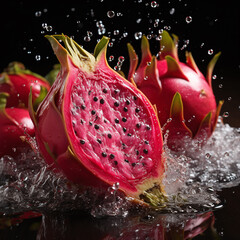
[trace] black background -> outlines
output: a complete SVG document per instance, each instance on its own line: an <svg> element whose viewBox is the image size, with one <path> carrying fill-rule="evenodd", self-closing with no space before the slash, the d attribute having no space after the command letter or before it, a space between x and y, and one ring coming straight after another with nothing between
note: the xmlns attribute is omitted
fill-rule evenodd
<svg viewBox="0 0 240 240"><path fill-rule="evenodd" d="M146 35L150 33L157 34L159 29L169 29L169 32L179 36L179 53L181 61L185 61L185 50L191 51L201 71L205 74L208 63L215 53L221 50L222 54L216 66L214 73L217 77L212 83L217 100L224 99L225 103L222 112L229 112L229 117L224 121L239 128L240 108L239 96L240 78L240 62L239 58L240 50L239 44L240 24L238 2L233 0L225 1L212 0L208 1L177 0L173 1L167 0L156 1L159 5L153 9L150 0L81 0L77 1L7 1L2 9L0 14L1 32L1 50L0 71L4 69L10 61L21 61L31 70L43 75L47 74L52 68L53 64L57 62L49 44L44 37L45 34L59 34L63 33L73 37L77 42L92 53L96 42L103 36L98 34L97 21L102 21L106 29L106 35L115 40L113 47L108 49L108 56L112 55L116 58L110 64L113 68L116 64L118 56L122 55L126 59L122 67L126 75L128 71L128 63L127 42L131 42L140 56L140 40L135 40L134 33L140 31ZM150 42L152 53L156 54L159 50L159 42L153 38ZM91 31L93 35L90 42L83 41L87 31ZM112 19L107 16L107 12L112 10L116 13ZM41 26L45 23L52 27L52 31L48 31ZM186 49L180 50L186 40L190 41ZM185 21L187 16L191 16L192 20L189 24ZM158 27L154 27L155 19L159 19ZM208 54L208 49L213 49L213 55ZM114 35L114 30L119 30L119 35ZM127 31L128 37L120 37ZM35 60L37 55L41 56L40 61ZM38 12L41 12L40 16L36 16Z"/></svg>

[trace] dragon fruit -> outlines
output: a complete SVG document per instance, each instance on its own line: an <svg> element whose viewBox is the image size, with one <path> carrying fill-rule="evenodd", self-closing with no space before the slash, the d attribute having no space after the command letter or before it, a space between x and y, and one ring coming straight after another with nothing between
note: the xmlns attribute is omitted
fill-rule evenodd
<svg viewBox="0 0 240 240"><path fill-rule="evenodd" d="M20 153L22 148L28 148L29 145L20 138L23 136L34 136L34 126L32 122L27 109L10 107L12 108L6 108L8 93L0 93L0 143L1 141L0 150L0 158L4 155L16 156Z"/></svg>
<svg viewBox="0 0 240 240"><path fill-rule="evenodd" d="M39 75L30 71L30 70L25 69L25 67L22 63L18 62L11 62L8 66L3 73L0 74L0 92L5 92L9 94L9 97L7 103L7 107L27 107L28 102L28 98L30 90L30 86L32 88L32 92L35 108L45 96L50 87L49 83L45 79Z"/></svg>
<svg viewBox="0 0 240 240"><path fill-rule="evenodd" d="M149 99L151 103L156 105L158 113L159 120L163 129L164 134L168 132L167 142L169 147L174 150L179 150L183 145L183 139L189 139L193 138L203 143L210 136L214 129L220 112L223 101L220 101L217 107L211 84L212 74L215 64L220 55L220 52L215 55L208 65L206 79L198 68L190 52L186 52L186 63L179 62L177 44L178 40L177 36L173 35L173 40L170 36L167 31L163 30L160 42L161 49L159 55L159 60L151 54L148 39L143 35L141 46L142 52L142 58L138 67L138 57L131 44L127 44L130 58L130 67L128 76L128 80L133 82Z"/></svg>
<svg viewBox="0 0 240 240"><path fill-rule="evenodd" d="M61 171L70 180L84 189L88 187L94 187L101 190L113 185L128 196L138 200L142 199L154 205L160 205L164 198L161 181L164 170L164 163L162 155L162 147L163 143L160 125L154 108L146 97L136 88L119 74L109 67L106 60L106 52L109 39L104 36L96 46L93 55L82 48L72 39L64 35L47 36L61 65L60 71L48 94L40 105L36 112L33 112L30 93L29 107L36 131L36 139L38 143L40 152L48 164L56 171ZM64 43L65 47L59 41Z"/></svg>

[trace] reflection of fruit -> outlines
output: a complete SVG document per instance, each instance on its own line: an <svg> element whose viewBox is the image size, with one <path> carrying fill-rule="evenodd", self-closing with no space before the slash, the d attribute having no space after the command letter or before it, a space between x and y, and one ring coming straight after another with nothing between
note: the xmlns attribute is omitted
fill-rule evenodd
<svg viewBox="0 0 240 240"><path fill-rule="evenodd" d="M28 145L20 139L21 136L25 136L27 134L34 137L34 126L32 122L27 109L17 108L12 107L10 108L6 108L7 99L8 95L7 93L0 93L0 149L0 157L7 154L11 156L15 156L17 154L20 147L28 147Z"/></svg>
<svg viewBox="0 0 240 240"><path fill-rule="evenodd" d="M82 239L97 240L125 240L140 239L161 240L190 239L202 233L209 228L212 228L214 223L214 217L212 211L194 216L189 216L189 219L181 218L184 216L178 214L145 216L141 214L143 216L128 216L124 218L94 218L86 215L64 216L55 215L53 214L44 216L42 222L41 227L39 230L37 239L59 239L59 236L62 236L62 239L68 239L67 236L71 236L72 240L76 238L76 236L81 236ZM65 226L62 228L58 226L60 226Z"/></svg>
<svg viewBox="0 0 240 240"><path fill-rule="evenodd" d="M186 52L186 63L180 62L178 57L177 46L178 39L175 35L173 40L166 31L163 31L161 41L160 60L150 54L149 43L146 37L142 37L142 59L137 69L138 58L132 46L128 44L130 60L130 67L128 79L134 81L139 89L148 97L152 104L156 104L158 112L158 116L161 124L165 130L169 129L168 145L172 145L177 140L182 140L184 136L189 136L194 138L203 139L208 138L214 130L221 107L223 102L220 102L217 108L216 103L211 84L212 74L214 66L220 54L216 54L210 62L208 66L206 80L199 70L191 54Z"/></svg>
<svg viewBox="0 0 240 240"><path fill-rule="evenodd" d="M119 188L129 196L137 198L143 197L154 204L160 204L162 195L160 186L162 174L164 170L162 156L162 141L161 130L155 110L148 100L139 90L109 67L106 61L106 54L109 38L103 37L96 47L93 55L87 52L69 37L62 35L55 36L47 36L61 64L61 69L59 74L48 94L41 104L36 114L30 110L36 129L36 137L41 152L47 163L55 165L59 169L71 180L78 183L82 186L95 186L119 184ZM65 48L57 41L59 40L65 44Z"/></svg>
<svg viewBox="0 0 240 240"><path fill-rule="evenodd" d="M37 105L43 99L50 87L49 83L45 79L39 75L30 71L24 68L26 67L21 63L17 62L13 62L8 65L8 67L0 76L0 92L8 92L9 96L7 103L7 107L27 107L30 88L31 86L32 90L33 99Z"/></svg>

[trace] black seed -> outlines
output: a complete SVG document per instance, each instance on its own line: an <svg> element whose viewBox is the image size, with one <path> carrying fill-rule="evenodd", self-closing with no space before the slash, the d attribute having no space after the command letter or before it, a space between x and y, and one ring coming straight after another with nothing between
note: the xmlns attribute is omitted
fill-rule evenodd
<svg viewBox="0 0 240 240"><path fill-rule="evenodd" d="M89 125L92 126L94 124L90 121L89 120Z"/></svg>
<svg viewBox="0 0 240 240"><path fill-rule="evenodd" d="M103 91L103 93L107 93L107 89L105 88L101 91Z"/></svg>
<svg viewBox="0 0 240 240"><path fill-rule="evenodd" d="M126 103L128 105L130 105L130 102L127 98Z"/></svg>
<svg viewBox="0 0 240 240"><path fill-rule="evenodd" d="M119 119L116 118L115 121L115 123L119 123Z"/></svg>
<svg viewBox="0 0 240 240"><path fill-rule="evenodd" d="M134 96L133 99L136 100L137 100L137 96Z"/></svg>
<svg viewBox="0 0 240 240"><path fill-rule="evenodd" d="M137 150L135 150L137 155L139 155L139 151Z"/></svg>
<svg viewBox="0 0 240 240"><path fill-rule="evenodd" d="M146 125L146 129L149 130L151 130L151 127L148 125Z"/></svg>
<svg viewBox="0 0 240 240"><path fill-rule="evenodd" d="M99 129L99 125L95 124L97 125L94 125L94 127L97 131Z"/></svg>
<svg viewBox="0 0 240 240"><path fill-rule="evenodd" d="M90 95L92 90L89 90L88 93L88 95Z"/></svg>
<svg viewBox="0 0 240 240"><path fill-rule="evenodd" d="M83 110L87 107L85 105L81 105L81 107Z"/></svg>
<svg viewBox="0 0 240 240"><path fill-rule="evenodd" d="M100 99L100 103L103 104L104 104L105 100L104 102L104 99Z"/></svg>
<svg viewBox="0 0 240 240"><path fill-rule="evenodd" d="M106 152L102 152L102 156L105 157L107 157L107 153Z"/></svg>
<svg viewBox="0 0 240 240"><path fill-rule="evenodd" d="M82 125L85 121L83 119L82 118L80 122L81 122Z"/></svg>
<svg viewBox="0 0 240 240"><path fill-rule="evenodd" d="M133 168L135 165L136 167L136 163L132 163Z"/></svg>
<svg viewBox="0 0 240 240"><path fill-rule="evenodd" d="M141 126L140 122L139 124L138 122L136 125L137 128L140 128Z"/></svg>
<svg viewBox="0 0 240 240"><path fill-rule="evenodd" d="M149 144L149 141L145 140L145 142L144 140L145 144Z"/></svg>
<svg viewBox="0 0 240 240"><path fill-rule="evenodd" d="M135 111L137 113L141 110L138 108L136 108Z"/></svg>
<svg viewBox="0 0 240 240"><path fill-rule="evenodd" d="M82 144L85 144L85 140L80 140L81 145Z"/></svg>
<svg viewBox="0 0 240 240"><path fill-rule="evenodd" d="M147 151L149 150L145 149L142 151L146 154L149 152Z"/></svg>
<svg viewBox="0 0 240 240"><path fill-rule="evenodd" d="M124 127L123 126L123 131L126 132L128 130Z"/></svg>
<svg viewBox="0 0 240 240"><path fill-rule="evenodd" d="M144 157L142 155L138 158L140 159L143 159Z"/></svg>
<svg viewBox="0 0 240 240"><path fill-rule="evenodd" d="M98 97L95 96L93 99L95 102L98 101Z"/></svg>
<svg viewBox="0 0 240 240"><path fill-rule="evenodd" d="M129 136L132 136L132 134L130 133L126 134Z"/></svg>
<svg viewBox="0 0 240 240"><path fill-rule="evenodd" d="M108 120L104 119L104 123L107 123L107 121Z"/></svg>
<svg viewBox="0 0 240 240"><path fill-rule="evenodd" d="M114 157L114 154L110 154L110 158L113 159L114 159L115 155Z"/></svg>
<svg viewBox="0 0 240 240"><path fill-rule="evenodd" d="M122 143L123 150L124 148L125 150L126 144Z"/></svg>
<svg viewBox="0 0 240 240"><path fill-rule="evenodd" d="M124 116L122 119L123 122L126 122L127 120L126 116L125 118Z"/></svg>
<svg viewBox="0 0 240 240"><path fill-rule="evenodd" d="M114 164L117 165L119 163L116 161L114 161Z"/></svg>
<svg viewBox="0 0 240 240"><path fill-rule="evenodd" d="M91 112L92 115L96 114L96 112L97 111L93 110Z"/></svg>
<svg viewBox="0 0 240 240"><path fill-rule="evenodd" d="M129 162L126 158L124 161L128 163L129 163Z"/></svg>
<svg viewBox="0 0 240 240"><path fill-rule="evenodd" d="M103 142L99 139L97 139L97 142L100 144Z"/></svg>
<svg viewBox="0 0 240 240"><path fill-rule="evenodd" d="M123 108L124 112L127 112L129 110L127 109L129 108L125 107Z"/></svg>
<svg viewBox="0 0 240 240"><path fill-rule="evenodd" d="M107 135L110 140L112 137L112 135L110 133Z"/></svg>
<svg viewBox="0 0 240 240"><path fill-rule="evenodd" d="M119 106L119 102L114 102L114 106L118 107Z"/></svg>
<svg viewBox="0 0 240 240"><path fill-rule="evenodd" d="M143 161L142 166L145 166L145 163Z"/></svg>
<svg viewBox="0 0 240 240"><path fill-rule="evenodd" d="M114 92L116 94L120 92L120 90L119 89L115 89Z"/></svg>

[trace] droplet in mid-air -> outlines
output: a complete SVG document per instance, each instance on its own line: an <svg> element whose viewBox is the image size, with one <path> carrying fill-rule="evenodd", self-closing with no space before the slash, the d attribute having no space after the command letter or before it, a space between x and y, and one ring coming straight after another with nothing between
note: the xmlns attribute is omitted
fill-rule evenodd
<svg viewBox="0 0 240 240"><path fill-rule="evenodd" d="M192 17L191 16L187 16L185 20L186 20L187 23L191 23L192 21Z"/></svg>
<svg viewBox="0 0 240 240"><path fill-rule="evenodd" d="M209 55L212 55L213 53L213 49L209 49L208 52Z"/></svg>
<svg viewBox="0 0 240 240"><path fill-rule="evenodd" d="M109 18L113 18L115 16L115 12L113 11L109 11L108 10L107 15Z"/></svg>

